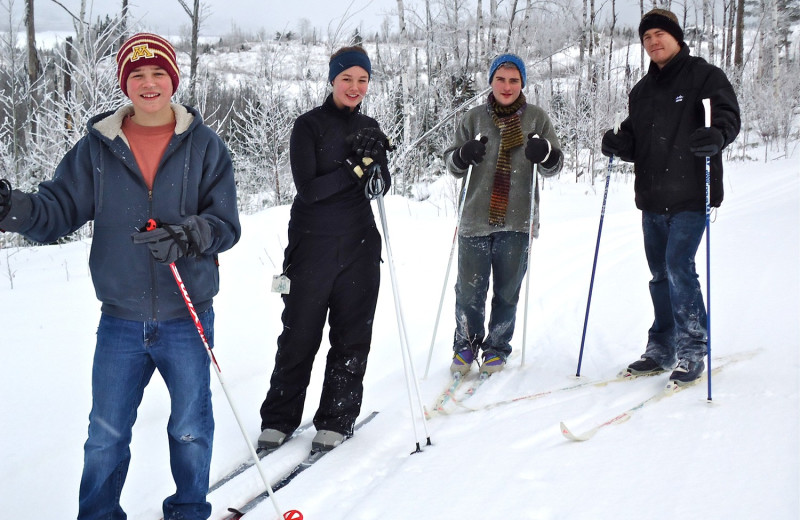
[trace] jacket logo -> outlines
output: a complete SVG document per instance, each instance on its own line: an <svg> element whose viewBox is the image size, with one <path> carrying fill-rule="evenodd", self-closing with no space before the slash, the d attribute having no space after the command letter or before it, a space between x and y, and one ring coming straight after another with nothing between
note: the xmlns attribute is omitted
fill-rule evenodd
<svg viewBox="0 0 800 520"><path fill-rule="evenodd" d="M154 56L153 52L149 48L148 44L144 43L133 47L131 56L130 61L132 62L136 61L141 58L153 58Z"/></svg>
<svg viewBox="0 0 800 520"><path fill-rule="evenodd" d="M683 95L678 95L675 99L675 103L679 103L683 101L684 99Z"/></svg>

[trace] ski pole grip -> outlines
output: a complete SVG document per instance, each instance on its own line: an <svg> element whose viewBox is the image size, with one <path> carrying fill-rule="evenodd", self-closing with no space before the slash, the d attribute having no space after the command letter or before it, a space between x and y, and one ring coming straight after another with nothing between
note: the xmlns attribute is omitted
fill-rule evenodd
<svg viewBox="0 0 800 520"><path fill-rule="evenodd" d="M705 123L705 127L711 127L711 103L710 98L703 98L702 102L704 109Z"/></svg>
<svg viewBox="0 0 800 520"><path fill-rule="evenodd" d="M613 130L615 135L617 134L620 128L622 120L622 113L618 111L615 115L615 121Z"/></svg>
<svg viewBox="0 0 800 520"><path fill-rule="evenodd" d="M488 142L488 137L484 136L483 137L481 133L479 133L475 136L475 140L477 140L485 144L486 143Z"/></svg>

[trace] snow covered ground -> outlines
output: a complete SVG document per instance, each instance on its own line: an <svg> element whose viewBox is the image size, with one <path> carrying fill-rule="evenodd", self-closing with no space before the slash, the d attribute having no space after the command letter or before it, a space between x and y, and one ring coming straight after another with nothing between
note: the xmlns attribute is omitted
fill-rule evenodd
<svg viewBox="0 0 800 520"><path fill-rule="evenodd" d="M800 170L796 157L767 163L727 164L726 199L712 226L712 364L735 360L713 376L713 404L708 404L706 385L695 386L643 409L629 421L603 429L588 443L567 442L558 431L561 420L580 433L616 415L663 387L666 376L559 393L471 412L435 417L426 424L434 444L411 456L415 441L405 384L389 272L384 269L363 411L381 413L350 440L275 495L282 509L300 509L307 520L509 519L700 518L723 519L797 519L800 514L799 360L800 264ZM75 518L90 397L90 372L99 310L87 272L88 244L75 244L0 251L0 331L3 375L0 379L0 479L0 509L2 518L42 519ZM542 197L542 237L534 243L526 363L516 354L506 370L490 379L468 405L478 408L574 383L602 195L602 181L593 189L566 179L546 184ZM281 299L268 291L271 276L280 269L289 207L278 207L244 219L242 242L222 257L222 291L216 301L216 354L227 384L253 441L259 433L258 409L267 389L280 327ZM609 195L582 369L584 379L605 379L639 356L652 318L638 212L633 205L632 184L614 180ZM454 225L453 208L443 197L417 203L392 195L386 200L390 236L416 373L423 375ZM121 499L130 519L158 519L161 500L173 492L165 431L169 401L163 382L156 375L146 391L134 432L132 467ZM217 430L211 479L219 478L247 457L248 451L218 382L212 377ZM427 406L447 383L453 320L453 277L449 284L430 373L419 385ZM257 473L253 470L209 496L216 518L262 488ZM281 474L307 451L313 429L263 461L269 475ZM305 411L309 419L316 408L326 347L323 343ZM247 517L272 520L277 514L266 501ZM522 304L513 347L522 351ZM705 289L705 244L697 262Z"/></svg>

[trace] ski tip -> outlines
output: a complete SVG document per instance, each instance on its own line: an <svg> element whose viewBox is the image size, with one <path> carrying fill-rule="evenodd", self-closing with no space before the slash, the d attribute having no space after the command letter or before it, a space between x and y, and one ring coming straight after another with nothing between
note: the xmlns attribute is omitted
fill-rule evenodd
<svg viewBox="0 0 800 520"><path fill-rule="evenodd" d="M564 422L560 422L560 429L563 436L569 440L574 441L581 441L586 440L579 437L572 433L572 431L568 428Z"/></svg>

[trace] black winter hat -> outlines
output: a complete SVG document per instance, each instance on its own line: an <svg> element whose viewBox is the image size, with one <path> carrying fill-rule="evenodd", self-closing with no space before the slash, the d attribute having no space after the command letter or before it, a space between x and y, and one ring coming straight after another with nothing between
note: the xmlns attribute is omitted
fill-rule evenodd
<svg viewBox="0 0 800 520"><path fill-rule="evenodd" d="M638 29L641 41L645 32L650 29L657 28L664 30L671 35L681 44L684 42L684 34L678 22L677 16L672 12L668 10L656 8L648 12L643 16Z"/></svg>

